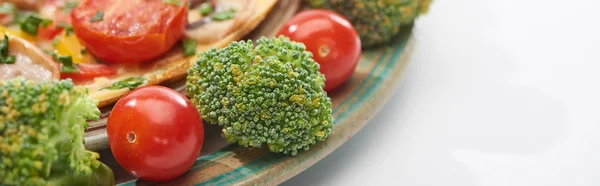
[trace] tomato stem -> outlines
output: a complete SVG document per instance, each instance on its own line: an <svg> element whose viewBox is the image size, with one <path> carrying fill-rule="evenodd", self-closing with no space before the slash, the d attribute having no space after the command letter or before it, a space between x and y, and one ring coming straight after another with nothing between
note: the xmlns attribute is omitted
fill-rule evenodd
<svg viewBox="0 0 600 186"><path fill-rule="evenodd" d="M318 52L320 57L326 57L329 53L330 52L330 48L326 45L321 45L319 48Z"/></svg>
<svg viewBox="0 0 600 186"><path fill-rule="evenodd" d="M136 135L133 131L129 131L131 132L127 133L127 139L130 143L134 143L136 139Z"/></svg>

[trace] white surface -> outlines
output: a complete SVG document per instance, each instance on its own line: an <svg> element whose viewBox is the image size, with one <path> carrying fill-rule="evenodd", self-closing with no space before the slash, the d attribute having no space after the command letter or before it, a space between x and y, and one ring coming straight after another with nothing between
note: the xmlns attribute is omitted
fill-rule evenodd
<svg viewBox="0 0 600 186"><path fill-rule="evenodd" d="M359 133L334 153L283 185L377 185L504 186L508 185L525 186L569 186L600 185L600 78L600 0L435 0L429 14L418 21L415 29L416 49L399 90L385 108Z"/></svg>

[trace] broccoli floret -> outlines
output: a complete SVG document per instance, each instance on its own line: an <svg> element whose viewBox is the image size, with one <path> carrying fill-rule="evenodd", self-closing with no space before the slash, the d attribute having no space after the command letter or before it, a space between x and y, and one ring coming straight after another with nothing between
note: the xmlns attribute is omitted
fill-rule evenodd
<svg viewBox="0 0 600 186"><path fill-rule="evenodd" d="M401 26L412 24L416 18L420 15L427 13L430 4L433 0L305 0L314 8L323 8L330 9L339 13L346 17L353 25L360 36L363 48L368 48L375 47L390 40L394 36L399 33Z"/></svg>
<svg viewBox="0 0 600 186"><path fill-rule="evenodd" d="M114 183L113 172L98 160L100 154L85 150L84 143L84 130L88 124L85 120L97 120L101 114L96 101L87 96L87 90L74 86L71 80L37 82L29 81L19 77L8 81L0 80L0 185L73 185L77 179L88 185L97 184L101 182L109 184ZM103 178L96 175L97 171L104 172Z"/></svg>
<svg viewBox="0 0 600 186"><path fill-rule="evenodd" d="M306 51L303 44L291 41L287 37L281 36L277 38L262 38L258 40L255 48L252 41L237 41L220 50L213 49L200 54L199 58L189 71L186 88L193 102L206 121L223 127L222 136L230 143L237 143L245 147L258 147L266 144L272 152L296 155L298 151L302 149L307 150L311 145L324 140L328 137L332 129L331 100L323 89L325 78L319 71L319 65L312 58L312 54Z"/></svg>

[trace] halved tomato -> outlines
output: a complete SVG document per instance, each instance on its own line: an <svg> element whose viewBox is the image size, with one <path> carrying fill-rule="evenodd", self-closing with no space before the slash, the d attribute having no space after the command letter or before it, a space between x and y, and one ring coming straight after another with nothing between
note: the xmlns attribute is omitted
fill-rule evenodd
<svg viewBox="0 0 600 186"><path fill-rule="evenodd" d="M79 72L73 73L61 73L60 78L63 79L71 78L74 82L80 82L92 80L97 77L111 76L116 74L117 70L116 69L106 65L102 64L78 64L79 70Z"/></svg>
<svg viewBox="0 0 600 186"><path fill-rule="evenodd" d="M151 60L165 53L173 47L181 37L187 22L187 0L177 0L178 3L166 3L162 0L129 1L115 0L82 0L76 8L72 10L71 15L74 32L86 47L88 52L100 59L108 63L118 64L129 63L139 63Z"/></svg>

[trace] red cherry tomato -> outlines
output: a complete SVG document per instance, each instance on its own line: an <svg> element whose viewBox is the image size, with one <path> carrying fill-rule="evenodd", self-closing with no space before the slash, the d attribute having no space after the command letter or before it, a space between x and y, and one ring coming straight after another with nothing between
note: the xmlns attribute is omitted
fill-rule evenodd
<svg viewBox="0 0 600 186"><path fill-rule="evenodd" d="M304 43L309 51L313 53L314 60L320 64L320 71L326 77L324 90L329 91L333 90L341 85L351 77L358 63L361 53L361 41L354 27L341 15L332 11L315 9L299 13L289 20L286 23L280 30L278 35L288 36L291 40Z"/></svg>
<svg viewBox="0 0 600 186"><path fill-rule="evenodd" d="M117 70L109 66L102 64L78 64L79 70L78 72L74 73L61 73L60 78L61 76L61 79L71 78L74 82L79 82L92 80L97 77L111 76L116 74Z"/></svg>
<svg viewBox="0 0 600 186"><path fill-rule="evenodd" d="M204 138L204 127L200 115L195 107L186 97L171 89L160 86L149 86L134 90L125 96L116 103L107 121L107 127L108 141L114 157L121 166L135 176L142 179L152 181L163 181L172 179L181 175L190 168L200 153Z"/></svg>
<svg viewBox="0 0 600 186"><path fill-rule="evenodd" d="M163 0L128 1L118 0L82 0L76 8L71 11L71 16L74 32L85 46L89 52L98 58L108 63L139 63L151 60L165 53L175 45L182 35L187 21L187 0L180 0L181 5L175 5L163 2Z"/></svg>

